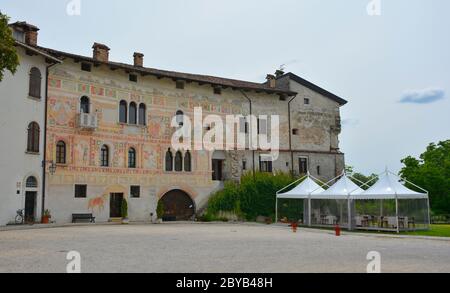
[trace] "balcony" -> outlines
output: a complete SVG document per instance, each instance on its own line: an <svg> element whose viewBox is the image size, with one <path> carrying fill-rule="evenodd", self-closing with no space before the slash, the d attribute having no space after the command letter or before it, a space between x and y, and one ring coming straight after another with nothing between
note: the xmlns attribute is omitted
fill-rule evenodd
<svg viewBox="0 0 450 293"><path fill-rule="evenodd" d="M79 113L77 119L77 125L79 128L93 130L97 128L98 127L98 123L97 116L93 114Z"/></svg>

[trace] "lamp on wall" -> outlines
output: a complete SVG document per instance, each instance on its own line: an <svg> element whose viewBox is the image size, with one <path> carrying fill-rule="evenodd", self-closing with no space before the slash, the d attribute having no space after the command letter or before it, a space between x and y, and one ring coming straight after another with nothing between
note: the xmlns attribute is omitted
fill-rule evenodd
<svg viewBox="0 0 450 293"><path fill-rule="evenodd" d="M43 161L43 166L45 166L45 164L49 164L49 171L51 175L54 175L56 172L57 166L55 162L53 161Z"/></svg>

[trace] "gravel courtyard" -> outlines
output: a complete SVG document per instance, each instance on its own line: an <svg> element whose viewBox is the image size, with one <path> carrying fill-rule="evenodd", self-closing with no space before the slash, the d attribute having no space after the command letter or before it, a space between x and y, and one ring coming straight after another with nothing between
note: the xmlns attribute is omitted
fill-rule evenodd
<svg viewBox="0 0 450 293"><path fill-rule="evenodd" d="M0 272L65 273L67 263L66 256L69 251L78 251L81 255L81 272L124 272L217 273L328 272L344 272L365 273L368 262L366 258L369 251L379 251L382 257L382 272L450 272L450 241L440 240L413 239L345 234L339 238L328 232L300 229L297 234L292 233L288 227L250 224L178 224L116 226L100 225L28 230L0 231Z"/></svg>

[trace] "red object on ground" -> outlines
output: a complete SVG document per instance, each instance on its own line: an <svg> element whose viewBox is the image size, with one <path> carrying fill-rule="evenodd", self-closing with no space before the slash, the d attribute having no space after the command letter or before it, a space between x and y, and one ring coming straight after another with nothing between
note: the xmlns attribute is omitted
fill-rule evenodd
<svg viewBox="0 0 450 293"><path fill-rule="evenodd" d="M298 228L298 223L291 223L291 226L294 233L296 233Z"/></svg>
<svg viewBox="0 0 450 293"><path fill-rule="evenodd" d="M341 236L341 229L339 225L336 225L335 228L335 232L336 236L339 236L337 237Z"/></svg>

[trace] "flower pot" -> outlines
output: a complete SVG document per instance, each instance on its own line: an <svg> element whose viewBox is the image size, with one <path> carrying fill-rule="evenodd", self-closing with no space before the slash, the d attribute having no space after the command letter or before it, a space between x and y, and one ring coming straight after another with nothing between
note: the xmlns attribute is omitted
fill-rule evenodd
<svg viewBox="0 0 450 293"><path fill-rule="evenodd" d="M43 216L42 219L42 224L49 224L50 220L51 217L49 216Z"/></svg>
<svg viewBox="0 0 450 293"><path fill-rule="evenodd" d="M127 225L130 223L129 219L128 218L124 218L123 220L122 218L122 224Z"/></svg>

